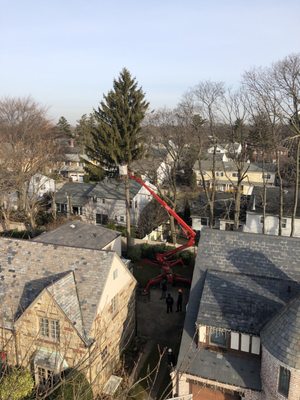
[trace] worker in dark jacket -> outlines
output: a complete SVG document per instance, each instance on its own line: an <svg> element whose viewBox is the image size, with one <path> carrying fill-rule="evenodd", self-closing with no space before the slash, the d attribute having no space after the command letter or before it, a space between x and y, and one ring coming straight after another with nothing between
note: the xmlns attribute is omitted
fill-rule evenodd
<svg viewBox="0 0 300 400"><path fill-rule="evenodd" d="M167 313L171 312L172 314L173 310L173 306L174 300L170 293L169 292L166 299L167 309Z"/></svg>
<svg viewBox="0 0 300 400"><path fill-rule="evenodd" d="M179 289L178 292L177 303L177 307L176 312L181 312L182 310L183 297L183 293L182 289Z"/></svg>

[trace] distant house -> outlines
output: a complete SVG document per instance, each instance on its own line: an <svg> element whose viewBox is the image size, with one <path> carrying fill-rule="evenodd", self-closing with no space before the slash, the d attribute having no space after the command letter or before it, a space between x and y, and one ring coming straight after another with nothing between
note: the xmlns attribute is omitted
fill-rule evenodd
<svg viewBox="0 0 300 400"><path fill-rule="evenodd" d="M64 184L55 194L55 201L58 213L79 215L82 216L84 212L84 207L89 201L88 194L95 186L95 184L83 183L70 182Z"/></svg>
<svg viewBox="0 0 300 400"><path fill-rule="evenodd" d="M72 183L65 184L57 193L55 199L58 211L62 213L70 213L80 215L84 221L96 224L106 225L110 220L117 224L126 226L126 208L124 182L116 179L106 179L96 184ZM149 192L134 181L130 181L130 195L131 223L135 226L137 223L142 209L151 201L152 197ZM149 184L152 189L156 189L153 185Z"/></svg>
<svg viewBox="0 0 300 400"><path fill-rule="evenodd" d="M63 371L73 369L81 371L92 385L95 396L101 393L119 361L122 352L134 334L135 324L135 291L136 281L115 252L104 251L19 240L1 238L0 243L1 277L0 290L0 349L2 359L9 365L20 365L33 371L36 383L41 390L49 388L61 379Z"/></svg>
<svg viewBox="0 0 300 400"><path fill-rule="evenodd" d="M300 320L300 240L295 238L273 237L262 235L204 229L201 234L183 332L177 364L172 374L174 396L193 395L193 400L217 399L222 400L272 400L279 399L298 400L300 391L300 344L299 340Z"/></svg>
<svg viewBox="0 0 300 400"><path fill-rule="evenodd" d="M256 164L250 163L245 163L243 171L247 174L242 184L242 193L245 195L251 195L253 187L258 185L262 186L264 183L269 186L274 186L275 182L275 170L274 165L267 164L264 169ZM226 162L221 160L222 156L216 156L215 171L215 179L216 177L215 186L217 191L229 192L234 191L234 187L237 183L238 173L236 164L231 160ZM201 162L201 169L203 173L203 176L208 188L211 188L213 184L213 162L211 156ZM198 161L196 161L194 165L193 170L196 176L197 185L202 185L202 178Z"/></svg>
<svg viewBox="0 0 300 400"><path fill-rule="evenodd" d="M117 224L126 226L126 207L124 183L123 181L115 179L106 179L96 184L92 190L88 192L88 202L85 206L85 219L90 222L98 224L106 224L110 221L113 221ZM143 187L141 187L136 181L130 181L130 207L131 223L136 226L142 209L152 200L151 194ZM154 191L157 188L150 184L149 185Z"/></svg>
<svg viewBox="0 0 300 400"><path fill-rule="evenodd" d="M222 154L227 156L225 160L224 158L223 161L227 161L230 156L240 154L242 150L242 147L240 143L238 143L234 142L236 143L232 143L222 144L223 145L217 144L216 146L212 146L208 148L207 152L210 154Z"/></svg>
<svg viewBox="0 0 300 400"><path fill-rule="evenodd" d="M83 182L83 178L85 174L84 165L82 159L85 156L82 151L79 147L75 145L75 139L67 137L63 137L59 139L59 144L61 147L61 159L57 166L56 170L61 176L70 181L75 182Z"/></svg>
<svg viewBox="0 0 300 400"><path fill-rule="evenodd" d="M72 220L60 226L52 231L42 233L40 236L34 238L34 241L47 244L70 246L98 250L108 250L115 251L121 258L121 233L104 227L99 225L93 225L77 220Z"/></svg>
<svg viewBox="0 0 300 400"><path fill-rule="evenodd" d="M49 177L42 174L35 174L31 179L29 183L28 191L29 195L34 195L38 197L41 197L46 194L55 192L56 188L55 184L55 180Z"/></svg>
<svg viewBox="0 0 300 400"><path fill-rule="evenodd" d="M214 206L214 217L215 219L214 226L216 229L227 230L232 230L234 222L234 211L235 203L234 194L231 193L217 192L215 197ZM205 193L200 193L199 198L193 201L190 206L192 223L192 228L197 231L201 231L203 227L209 227L209 209ZM244 210L246 206L246 200L244 195L241 201L241 213L240 218L243 222L245 214Z"/></svg>
<svg viewBox="0 0 300 400"><path fill-rule="evenodd" d="M139 174L143 180L151 181L155 184L160 184L164 183L167 179L173 165L173 161L171 157L165 148L151 147L146 155L143 159L139 160L133 162L131 166L132 171Z"/></svg>
<svg viewBox="0 0 300 400"><path fill-rule="evenodd" d="M271 235L278 235L279 225L279 203L280 205L279 197L280 195L278 187L271 187L267 188L266 192L265 221L263 219L264 217L263 208L264 202L263 189L260 187L255 187L252 193L246 216L246 223L244 227L244 232L262 233L263 225L263 221L265 222L265 233ZM283 190L283 217L281 221L282 236L290 236L291 230L291 224L294 201L294 190L290 188ZM300 237L300 193L298 199L298 204L295 221L294 237Z"/></svg>

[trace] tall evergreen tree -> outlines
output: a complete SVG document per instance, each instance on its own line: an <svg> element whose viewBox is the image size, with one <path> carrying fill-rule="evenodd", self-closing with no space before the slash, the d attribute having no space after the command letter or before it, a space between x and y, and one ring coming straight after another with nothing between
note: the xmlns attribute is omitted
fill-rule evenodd
<svg viewBox="0 0 300 400"><path fill-rule="evenodd" d="M87 153L90 158L98 163L105 170L107 175L116 175L118 172L118 166L124 164L130 166L133 161L141 158L143 154L143 150L141 134L141 124L145 116L149 104L145 99L145 95L141 87L139 87L135 77L134 79L125 67L121 72L118 78L113 81L113 89L106 94L95 112L96 122L96 126L93 130L92 135L92 145L87 147ZM129 247L130 235L130 209L129 186L128 177L125 177L126 209L127 233L127 244Z"/></svg>
<svg viewBox="0 0 300 400"><path fill-rule="evenodd" d="M96 122L96 126L92 133L92 145L87 147L87 153L91 158L99 163L107 172L107 174L116 173L118 165L123 164L130 165L132 161L141 158L143 152L141 136L141 123L145 116L146 111L149 105L145 100L145 95L141 88L138 88L138 84L125 67L117 78L113 83L113 89L104 95L99 107L95 112Z"/></svg>
<svg viewBox="0 0 300 400"><path fill-rule="evenodd" d="M69 137L73 137L72 127L71 126L67 120L64 116L61 116L59 119L58 124L57 122L56 127L58 131L58 132Z"/></svg>

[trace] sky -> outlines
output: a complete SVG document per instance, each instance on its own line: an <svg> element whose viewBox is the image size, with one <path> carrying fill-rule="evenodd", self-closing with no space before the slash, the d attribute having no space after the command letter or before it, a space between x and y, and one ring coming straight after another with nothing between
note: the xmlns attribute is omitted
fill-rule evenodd
<svg viewBox="0 0 300 400"><path fill-rule="evenodd" d="M290 0L129 0L0 0L0 97L30 97L48 109L48 115L55 124L62 114L71 124L75 124L80 117L93 111L108 91L112 88L113 80L125 66L142 87L153 110L163 107L175 107L185 92L203 80L222 81L229 87L238 87L243 72L254 67L268 66L290 54L300 52L300 0Z"/></svg>

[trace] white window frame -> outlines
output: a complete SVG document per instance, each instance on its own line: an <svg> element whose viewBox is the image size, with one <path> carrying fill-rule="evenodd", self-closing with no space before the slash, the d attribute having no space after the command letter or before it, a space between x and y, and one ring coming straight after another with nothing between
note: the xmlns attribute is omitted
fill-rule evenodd
<svg viewBox="0 0 300 400"><path fill-rule="evenodd" d="M37 384L43 387L52 387L54 383L54 375L55 375L54 371L48 368L47 368L43 366L37 365L35 366L36 370L36 376Z"/></svg>
<svg viewBox="0 0 300 400"><path fill-rule="evenodd" d="M283 229L287 228L287 218L282 218L281 221L281 228Z"/></svg>
<svg viewBox="0 0 300 400"><path fill-rule="evenodd" d="M60 339L60 321L58 320L41 317L39 320L39 334L42 338L46 338L58 342Z"/></svg>

